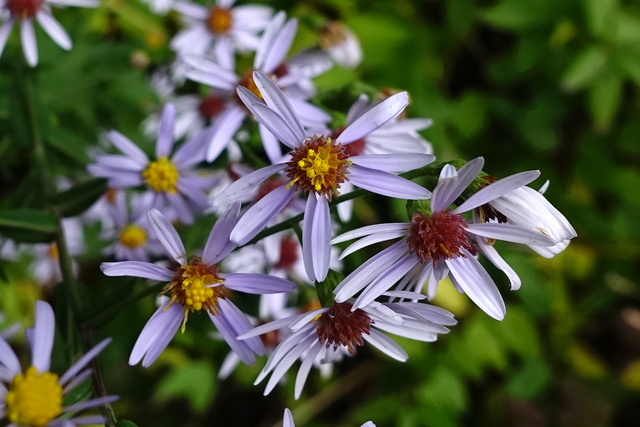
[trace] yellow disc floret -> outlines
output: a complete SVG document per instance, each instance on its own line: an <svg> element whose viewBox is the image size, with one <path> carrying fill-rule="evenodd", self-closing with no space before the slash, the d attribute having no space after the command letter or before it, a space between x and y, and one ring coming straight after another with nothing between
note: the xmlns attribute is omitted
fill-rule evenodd
<svg viewBox="0 0 640 427"><path fill-rule="evenodd" d="M6 412L10 422L21 426L36 427L45 426L61 413L63 397L63 389L58 383L58 376L50 372L44 372L39 374L37 368L30 366L24 374L19 374L14 377L5 398L6 406Z"/></svg>
<svg viewBox="0 0 640 427"><path fill-rule="evenodd" d="M131 249L135 249L143 245L147 242L147 233L143 228L136 224L129 224L122 230L119 236L119 240L121 244Z"/></svg>
<svg viewBox="0 0 640 427"><path fill-rule="evenodd" d="M180 266L175 272L176 276L175 280L164 288L163 293L171 297L168 306L174 303L180 304L184 310L184 318L181 329L184 332L189 312L204 310L214 315L219 315L217 299L225 297L224 292L223 279L219 276L220 272L215 265L209 265L201 262L199 258L193 257L187 265Z"/></svg>
<svg viewBox="0 0 640 427"><path fill-rule="evenodd" d="M142 175L145 180L147 185L156 192L167 192L173 194L177 192L176 184L180 176L176 166L171 161L165 157L162 157L157 160L150 163L148 167L142 172Z"/></svg>
<svg viewBox="0 0 640 427"><path fill-rule="evenodd" d="M349 156L342 145L336 144L329 137L315 137L310 139L291 153L291 160L287 164L285 171L290 180L286 187L296 186L301 191L312 191L325 194L330 198L337 193L340 184L346 180L347 167L351 162L347 160Z"/></svg>
<svg viewBox="0 0 640 427"><path fill-rule="evenodd" d="M233 18L230 10L228 9L217 6L213 6L210 10L206 23L209 30L216 35L220 35L228 33L232 26Z"/></svg>

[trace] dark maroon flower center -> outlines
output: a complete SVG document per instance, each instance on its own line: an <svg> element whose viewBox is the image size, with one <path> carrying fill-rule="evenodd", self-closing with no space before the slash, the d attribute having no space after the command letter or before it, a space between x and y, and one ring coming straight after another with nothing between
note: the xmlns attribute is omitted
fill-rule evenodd
<svg viewBox="0 0 640 427"><path fill-rule="evenodd" d="M444 210L430 215L420 212L413 213L407 243L411 252L415 252L421 264L430 261L435 265L438 261L463 256L462 248L474 254L474 250L469 241L467 228L465 220L459 215L448 210Z"/></svg>
<svg viewBox="0 0 640 427"><path fill-rule="evenodd" d="M360 309L351 312L352 304L348 302L334 303L328 311L322 314L318 320L317 333L320 342L328 348L333 345L334 350L342 345L346 347L350 353L354 354L356 346L361 346L364 344L363 335L370 333L370 327L373 322L366 312Z"/></svg>
<svg viewBox="0 0 640 427"><path fill-rule="evenodd" d="M366 142L365 138L361 138L348 144L344 145L344 149L346 154L350 157L351 156L356 156L361 155L364 151L365 146ZM336 140L346 127L343 126L336 129L332 132L331 137L334 140Z"/></svg>
<svg viewBox="0 0 640 427"><path fill-rule="evenodd" d="M202 97L199 107L199 111L202 117L207 120L210 120L217 116L225 107L225 100L222 98L214 94L212 94L203 98Z"/></svg>
<svg viewBox="0 0 640 427"><path fill-rule="evenodd" d="M33 17L42 6L43 4L43 0L7 0L5 6L13 16L21 18L28 18Z"/></svg>
<svg viewBox="0 0 640 427"><path fill-rule="evenodd" d="M274 267L280 269L288 270L292 268L299 259L298 252L298 244L296 239L292 237L288 236L281 239L280 254L280 258Z"/></svg>

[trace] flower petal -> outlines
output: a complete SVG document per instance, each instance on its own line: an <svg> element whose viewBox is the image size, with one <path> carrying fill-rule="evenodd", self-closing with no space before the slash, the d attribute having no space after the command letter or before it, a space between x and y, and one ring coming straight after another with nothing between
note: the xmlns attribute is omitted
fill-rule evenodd
<svg viewBox="0 0 640 427"><path fill-rule="evenodd" d="M276 84L266 74L256 70L253 74L254 81L259 89L267 105L280 115L295 135L297 141L303 141L306 137L304 129L298 118L298 117L291 104Z"/></svg>
<svg viewBox="0 0 640 427"><path fill-rule="evenodd" d="M415 183L406 179L387 172L366 168L353 164L349 166L349 181L356 186L375 193L390 197L411 200L423 200L428 199L432 196L430 191Z"/></svg>
<svg viewBox="0 0 640 427"><path fill-rule="evenodd" d="M247 114L240 108L232 107L220 114L216 119L210 133L210 138L207 144L206 158L207 162L213 162L228 145L240 127Z"/></svg>
<svg viewBox="0 0 640 427"><path fill-rule="evenodd" d="M157 309L143 328L132 350L129 360L129 365L134 365L143 360L143 366L147 367L155 360L168 344L177 331L184 317L184 311L181 305L174 304L168 305L167 301ZM148 355L153 351L155 358Z"/></svg>
<svg viewBox="0 0 640 427"><path fill-rule="evenodd" d="M55 317L52 309L50 305L43 301L36 301L35 314L35 319L34 336L32 350L32 365L41 373L50 370L51 354L53 344L55 329Z"/></svg>
<svg viewBox="0 0 640 427"><path fill-rule="evenodd" d="M43 29L59 47L65 50L70 50L72 47L72 43L67 33L57 20L47 12L43 11L39 11L35 16L36 20L39 22Z"/></svg>
<svg viewBox="0 0 640 427"><path fill-rule="evenodd" d="M330 261L331 247L330 241L332 233L328 202L325 197L319 197L316 203L312 221L311 234L308 244L311 244L312 261L315 280L320 282L324 280L328 273ZM316 197L314 193L310 193L308 197Z"/></svg>
<svg viewBox="0 0 640 427"><path fill-rule="evenodd" d="M454 202L467 187L477 176L484 164L484 160L481 156L468 162L457 171L454 166L447 164L442 170L437 185L433 192L431 203L432 211L436 213L445 209Z"/></svg>
<svg viewBox="0 0 640 427"><path fill-rule="evenodd" d="M220 275L225 279L225 287L236 291L254 294L264 294L288 292L295 289L295 285L288 281L279 277L264 274L244 273L229 273Z"/></svg>
<svg viewBox="0 0 640 427"><path fill-rule="evenodd" d="M161 212L156 209L151 209L147 214L147 218L150 226L163 246L168 255L182 265L187 264L186 255L186 250L179 235L176 230Z"/></svg>
<svg viewBox="0 0 640 427"><path fill-rule="evenodd" d="M348 157L350 161L357 165L372 169L390 172L402 172L411 170L425 166L435 160L435 156L428 154L421 154L414 153L410 154L372 154Z"/></svg>
<svg viewBox="0 0 640 427"><path fill-rule="evenodd" d="M26 59L28 64L32 67L36 66L38 62L38 54L35 33L33 26L32 18L21 19L21 38L23 50Z"/></svg>
<svg viewBox="0 0 640 427"><path fill-rule="evenodd" d="M204 248L202 259L206 264L214 264L218 262L231 252L236 245L228 239L235 224L240 208L240 204L236 203L231 206L223 215L219 217L215 224L212 228Z"/></svg>
<svg viewBox="0 0 640 427"><path fill-rule="evenodd" d="M503 178L483 188L475 193L453 211L455 213L465 212L487 203L529 183L539 177L541 171L526 171Z"/></svg>
<svg viewBox="0 0 640 427"><path fill-rule="evenodd" d="M149 162L149 158L140 148L129 139L119 132L115 130L110 130L106 135L107 139L117 148L123 153L142 167L146 167Z"/></svg>
<svg viewBox="0 0 640 427"><path fill-rule="evenodd" d="M107 338L102 341L91 349L86 353L71 366L59 380L58 383L63 386L69 381L89 363L93 359L111 342L111 338Z"/></svg>
<svg viewBox="0 0 640 427"><path fill-rule="evenodd" d="M174 277L174 273L170 270L162 266L142 261L122 261L120 262L103 262L100 267L104 274L108 276L130 276L143 278L152 280L165 281L171 281Z"/></svg>
<svg viewBox="0 0 640 427"><path fill-rule="evenodd" d="M245 175L231 184L219 193L213 200L213 206L220 207L236 201L251 191L256 190L264 180L282 170L287 166L284 162L259 169Z"/></svg>
<svg viewBox="0 0 640 427"><path fill-rule="evenodd" d="M174 128L176 116L176 110L173 104L169 103L163 107L161 115L156 146L156 154L157 158L168 157L172 150L174 139Z"/></svg>
<svg viewBox="0 0 640 427"><path fill-rule="evenodd" d="M400 92L390 97L371 108L355 120L340 134L336 140L338 143L347 144L364 137L385 124L400 114L408 104L408 94L405 92Z"/></svg>
<svg viewBox="0 0 640 427"><path fill-rule="evenodd" d="M467 225L468 231L474 234L488 238L530 245L552 246L557 243L554 239L541 233L541 232L517 225L505 223L498 223L492 222L490 223L473 223Z"/></svg>

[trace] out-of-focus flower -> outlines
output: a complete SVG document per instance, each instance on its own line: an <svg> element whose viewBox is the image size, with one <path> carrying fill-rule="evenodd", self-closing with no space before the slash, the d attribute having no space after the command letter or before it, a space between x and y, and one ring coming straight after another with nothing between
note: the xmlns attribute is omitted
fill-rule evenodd
<svg viewBox="0 0 640 427"><path fill-rule="evenodd" d="M362 62L363 54L360 43L356 35L346 26L342 22L336 21L328 21L320 30L318 41L319 46L340 66L349 69L354 68Z"/></svg>
<svg viewBox="0 0 640 427"><path fill-rule="evenodd" d="M239 209L237 204L217 220L209 236L201 258L195 256L188 259L184 246L176 230L160 212L154 209L148 213L149 224L171 258L179 264L174 270L151 263L138 261L128 261L102 264L101 268L106 276L131 276L169 282L163 292L168 298L152 316L143 329L130 355L129 363L133 365L141 361L144 367L151 365L162 352L179 329L184 332L189 313L205 311L224 339L245 364L255 363L255 354L264 355L265 349L259 338L240 342L236 337L252 327L250 320L228 298L229 291L259 294L287 292L296 288L293 284L281 278L259 274L222 273L216 264L222 260L237 246L229 240L229 234L235 222Z"/></svg>
<svg viewBox="0 0 640 427"><path fill-rule="evenodd" d="M287 408L285 408L283 416L283 427L295 427L295 425L293 417L291 411ZM359 427L376 427L376 426L372 421L368 421L363 424Z"/></svg>
<svg viewBox="0 0 640 427"><path fill-rule="evenodd" d="M273 10L265 5L244 5L233 7L236 0L216 0L214 4L209 7L186 1L176 1L173 8L182 15L188 28L179 32L171 42L171 47L180 55L192 54L203 55L212 49L215 61L226 66L233 64L233 57L236 50L242 50L255 51L259 43L258 33L265 28L272 16Z"/></svg>
<svg viewBox="0 0 640 427"><path fill-rule="evenodd" d="M55 320L53 311L47 302L37 301L35 311L35 327L26 331L32 354L30 366L23 372L17 356L4 339L0 338L0 395L0 419L7 419L11 426L45 427L71 426L106 423L102 415L82 415L75 418L74 413L83 413L88 409L95 408L117 400L118 396L108 396L91 399L64 407L63 400L66 395L92 374L91 369L86 367L109 343L112 339L105 339L86 353L60 377L54 373L50 372L51 354L54 341Z"/></svg>
<svg viewBox="0 0 640 427"><path fill-rule="evenodd" d="M176 0L143 0L143 2L148 4L153 12L163 15L167 13L172 9L176 2Z"/></svg>
<svg viewBox="0 0 640 427"><path fill-rule="evenodd" d="M330 363L346 354L355 354L356 347L364 345L365 341L392 358L404 362L409 357L404 350L381 331L424 342L436 341L438 334L450 332L444 325L453 325L457 323L452 314L443 309L426 304L415 302L385 303L372 302L357 309L352 306L353 300L340 303L335 302L329 307L321 308L258 326L251 331L240 335L239 339L248 339L278 329L286 327L290 332L274 350L255 382L257 384L271 374L264 393L269 393L298 358L302 361L295 383L294 398L299 398L310 370L318 358L325 363ZM418 299L419 295L406 291L403 295Z"/></svg>
<svg viewBox="0 0 640 427"><path fill-rule="evenodd" d="M239 179L224 190L213 200L214 204L223 205L233 202L274 174L284 171L288 180L268 193L247 210L231 233L231 239L241 244L248 242L278 214L298 194L306 196L307 202L304 215L302 239L303 259L307 275L310 280L323 281L327 274L330 262L332 226L329 210L329 201L341 191L342 184L348 179L353 185L385 196L411 200L428 199L432 193L417 184L391 173L414 169L429 164L435 157L424 154L401 154L349 156L347 152L348 144L363 138L397 116L407 105L407 92L396 94L369 110L352 123L334 140L328 136L318 135L308 138L295 110L275 83L263 72L255 72L253 76L264 102L245 87L238 87L238 94L248 108L261 123L291 150L284 160L251 173Z"/></svg>
<svg viewBox="0 0 640 427"><path fill-rule="evenodd" d="M298 113L303 125L312 133L317 130L325 128L330 116L319 108L304 100L313 93L311 79L331 66L330 62L320 58L320 62L314 62L318 57L309 56L287 63L285 59L297 30L297 20L291 19L287 21L284 13L280 12L274 16L262 36L254 59L253 68L247 70L241 75L236 75L232 66L226 67L200 57L186 56L184 59L191 68L187 73L187 78L209 86L224 93L233 94L211 128L207 148L206 157L207 161L213 161L230 142L249 112L235 94L237 85L243 86L257 94L259 93L253 78L253 70L260 70L273 78L282 89ZM262 123L259 128L267 156L273 162L279 161L282 156L280 145L273 135Z"/></svg>
<svg viewBox="0 0 640 427"><path fill-rule="evenodd" d="M495 283L476 258L476 250L471 239L475 236L524 244L545 245L555 245L554 241L539 231L513 224L467 222L462 215L536 179L539 175L539 171L524 172L507 177L484 187L454 209L449 207L477 177L484 163L483 158L476 158L457 170L454 166L447 164L441 171L438 183L432 194L430 212L418 210L412 214L410 223L380 224L361 228L347 232L333 240L333 244L361 237L343 252L343 257L352 252L375 243L400 237L404 238L371 258L350 274L335 290L336 300L340 302L346 301L362 290L352 308L357 309L369 303L389 289L400 280L402 289L421 290L424 282L428 282L428 294L430 298L435 294L437 283L448 275L458 290L465 293L486 313L499 320L505 316L506 307Z"/></svg>
<svg viewBox="0 0 640 427"><path fill-rule="evenodd" d="M174 146L174 129L176 110L171 104L167 104L163 110L156 146L156 159L152 160L137 146L133 142L117 131L111 130L106 137L125 155L97 155L94 163L87 167L94 176L108 178L110 187L119 188L128 188L145 185L150 196L144 210L152 207L163 209L167 206L171 207L179 220L186 224L194 222L194 214L203 212L209 205L205 191L212 187L212 179L196 175L192 168L202 160L202 141L199 135L186 142L172 154Z"/></svg>
<svg viewBox="0 0 640 427"><path fill-rule="evenodd" d="M95 7L99 5L99 1L91 0L0 0L0 20L4 21L0 29L0 56L4 49L9 35L15 23L19 21L21 39L24 55L29 65L33 67L38 64L38 53L35 33L33 23L34 19L40 24L43 29L57 45L66 50L70 50L73 44L67 33L57 20L53 16L50 6L68 6Z"/></svg>

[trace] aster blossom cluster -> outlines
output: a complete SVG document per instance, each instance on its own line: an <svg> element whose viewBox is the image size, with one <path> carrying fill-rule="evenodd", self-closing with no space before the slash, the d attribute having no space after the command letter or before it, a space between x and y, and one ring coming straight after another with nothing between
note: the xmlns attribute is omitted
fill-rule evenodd
<svg viewBox="0 0 640 427"><path fill-rule="evenodd" d="M502 283L515 290L536 284L525 283L504 253L513 250L551 258L563 252L577 234L565 216L544 196L548 182L539 191L529 186L545 172L534 169L500 177L488 175L484 156L462 161L443 158L421 133L432 125L432 119L411 116L413 95L404 90L355 85L348 90L324 93L316 80L338 66L351 73L364 58L356 33L335 19L307 22L270 7L225 0L193 2L184 0L150 0L143 2L177 26L167 41L174 63L158 65L146 75L160 102L146 100L139 108L148 114L136 132L125 122L102 124L79 172L86 183L59 185L24 246L2 239L0 249L11 248L13 261L29 256L31 275L64 318L64 344L71 355L88 350L62 377L51 372L55 325L54 311L46 301L35 302L35 327L25 333L33 355L29 368L21 369L18 356L7 342L16 330L0 331L0 418L13 426L61 426L97 423L116 424L111 405L117 398L106 394L95 359L117 335L92 346L92 333L119 316L130 316L136 339L117 343L128 355L128 369L188 365L186 356L203 359L223 381L244 365L256 365L254 385L265 382L264 395L291 384L294 399L301 399L316 373L328 378L347 359L375 358L387 363L406 363L414 350L448 338L465 321L437 304L443 287L450 285L495 322L509 316ZM52 15L50 5L99 6L91 0L0 0L0 54L14 25L20 25L22 49L29 65L38 65L34 20L61 48L71 49L70 37ZM96 397L66 404L70 391L90 378ZM310 24L317 33L317 44L297 48L298 28ZM31 217L20 211L0 225L0 233L14 225L22 232ZM140 302L145 324L137 328L132 302ZM47 164L38 139L33 156ZM286 408L283 424L294 427L293 414ZM103 415L86 415L83 411L100 407ZM21 239L19 231L7 237Z"/></svg>

